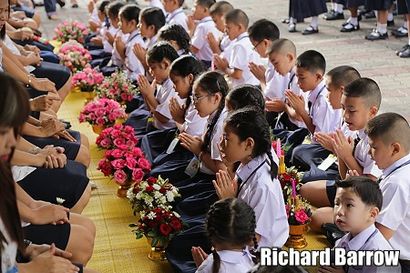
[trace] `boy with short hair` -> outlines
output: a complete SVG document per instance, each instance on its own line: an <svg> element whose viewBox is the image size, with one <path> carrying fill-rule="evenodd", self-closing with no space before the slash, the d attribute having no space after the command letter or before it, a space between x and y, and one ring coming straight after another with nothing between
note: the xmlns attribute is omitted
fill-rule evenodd
<svg viewBox="0 0 410 273"><path fill-rule="evenodd" d="M292 164L296 166L301 171L305 171L301 182L306 182L324 179L335 179L338 175L338 169L336 164L332 164L330 169L326 170L322 170L317 167L332 153L334 153L332 141L333 143L332 133L316 132L314 136L317 143L307 144L303 144L295 148L292 155ZM326 73L326 87L328 90L328 99L329 103L333 109L342 109L341 100L345 87L355 80L361 77L358 71L354 68L350 66L339 66ZM341 129L345 136L350 137L348 136L354 137L353 132L348 129L346 123L342 123Z"/></svg>
<svg viewBox="0 0 410 273"><path fill-rule="evenodd" d="M192 32L191 45L191 51L202 63L206 69L210 69L213 55L210 45L207 39L207 35L211 34L218 39L222 37L222 33L217 29L215 24L212 18L211 18L209 9L215 2L215 0L195 0L195 7L193 15L192 14L193 19L198 21L197 25L192 24L191 34Z"/></svg>
<svg viewBox="0 0 410 273"><path fill-rule="evenodd" d="M376 117L367 124L366 131L369 137L370 150L371 156L383 173L379 179L380 183L380 188L383 195L383 205L380 213L376 220L376 226L389 242L393 248L400 251L399 257L402 269L402 273L406 272L410 272L410 253L409 249L410 241L410 194L410 128L408 122L401 115L394 113L385 113Z"/></svg>
<svg viewBox="0 0 410 273"><path fill-rule="evenodd" d="M229 60L229 55L228 48L231 44L231 41L228 36L225 32L225 28L224 17L227 13L234 9L230 3L226 1L218 1L210 7L210 14L215 24L217 29L223 34L219 41L212 33L207 34L207 38L208 42L213 53L218 55L225 52L226 54L224 57Z"/></svg>
<svg viewBox="0 0 410 273"><path fill-rule="evenodd" d="M345 179L349 170L354 171L359 175L364 175L369 177L374 181L380 176L381 172L369 154L369 138L365 132L365 128L368 122L376 116L381 103L381 93L377 84L374 80L367 78L360 78L345 87L341 102L344 111L343 118L350 131L358 131L355 139L347 138L340 129L333 134L333 149L338 158L339 166L339 173L341 178ZM328 207L333 205L336 189L334 180L323 180L305 183L302 187L300 193L305 198L314 206L319 207ZM328 208L317 209L312 218L312 229L320 230L322 223L332 223L331 213Z"/></svg>
<svg viewBox="0 0 410 273"><path fill-rule="evenodd" d="M235 9L226 14L225 19L225 28L230 40L232 40L232 52L228 60L214 54L214 65L229 76L232 82L232 87L234 87L245 84L249 84L257 86L259 85L259 81L250 71L248 66L250 62L259 63L260 61L259 57L254 51L247 32L249 21L248 17L245 12L239 9Z"/></svg>
<svg viewBox="0 0 410 273"><path fill-rule="evenodd" d="M350 177L343 181L338 181L336 184L337 189L333 211L334 221L339 229L347 233L341 239L336 242L335 248L343 248L347 251L389 251L393 250L389 243L375 226L376 219L381 209L383 201L382 193L378 185L368 177ZM330 266L322 266L318 271L319 273L332 272L340 272L351 273L355 272L370 273L391 273L400 273L400 268L396 266L374 266L356 266L339 268Z"/></svg>
<svg viewBox="0 0 410 273"><path fill-rule="evenodd" d="M168 13L166 16L166 23L167 25L178 24L182 26L189 33L189 29L187 23L187 17L183 10L182 5L183 7L184 1L185 0L162 0L162 3L164 7L164 10Z"/></svg>

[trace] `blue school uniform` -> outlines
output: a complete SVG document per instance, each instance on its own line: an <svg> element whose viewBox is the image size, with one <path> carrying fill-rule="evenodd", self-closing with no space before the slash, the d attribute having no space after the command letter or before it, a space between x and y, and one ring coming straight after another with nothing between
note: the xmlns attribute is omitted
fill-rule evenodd
<svg viewBox="0 0 410 273"><path fill-rule="evenodd" d="M309 17L318 16L323 13L327 12L327 8L325 0L290 0L290 8L289 13L290 17L294 18L298 21L300 22L304 19Z"/></svg>

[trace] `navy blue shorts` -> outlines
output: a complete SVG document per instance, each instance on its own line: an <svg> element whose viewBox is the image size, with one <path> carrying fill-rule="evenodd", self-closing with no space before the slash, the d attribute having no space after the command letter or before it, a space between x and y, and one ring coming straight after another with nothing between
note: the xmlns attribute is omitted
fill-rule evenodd
<svg viewBox="0 0 410 273"><path fill-rule="evenodd" d="M326 191L328 199L332 207L334 207L334 201L336 194L336 189L337 191L336 185L336 181L334 180L327 180L326 183Z"/></svg>

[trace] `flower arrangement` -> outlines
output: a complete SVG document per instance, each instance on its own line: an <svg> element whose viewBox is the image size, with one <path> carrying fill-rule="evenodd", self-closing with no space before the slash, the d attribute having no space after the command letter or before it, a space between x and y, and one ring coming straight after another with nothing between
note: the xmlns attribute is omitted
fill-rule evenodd
<svg viewBox="0 0 410 273"><path fill-rule="evenodd" d="M88 64L83 70L78 72L73 76L72 81L72 86L80 88L81 91L86 92L94 92L97 87L97 86L103 82L104 78L103 74L97 71L90 66Z"/></svg>
<svg viewBox="0 0 410 273"><path fill-rule="evenodd" d="M169 183L168 179L164 179L160 176L157 178L151 177L136 184L128 190L127 196L130 201L135 216L139 212L143 210L148 210L159 207L163 208L167 208L176 198L181 197L176 187Z"/></svg>
<svg viewBox="0 0 410 273"><path fill-rule="evenodd" d="M124 125L117 124L112 127L109 127L103 130L96 140L96 143L99 148L109 150L119 148L117 149L125 150L129 148L132 148L136 146L138 142L138 140L135 135L135 131L133 127Z"/></svg>
<svg viewBox="0 0 410 273"><path fill-rule="evenodd" d="M140 214L140 220L135 224L130 224L130 227L132 227L137 239L142 238L144 234L148 238L152 239L151 244L152 247L160 246L165 247L170 240L176 235L183 230L184 225L179 215L168 208L157 207L149 210L141 211Z"/></svg>
<svg viewBox="0 0 410 273"><path fill-rule="evenodd" d="M102 84L98 87L96 91L98 96L102 98L109 98L115 100L120 103L125 103L132 100L132 99L138 92L138 88L131 82L123 71L117 71L110 76L105 79Z"/></svg>
<svg viewBox="0 0 410 273"><path fill-rule="evenodd" d="M104 157L99 161L98 165L98 169L106 176L112 176L118 185L122 185L129 184L130 180L137 183L141 181L145 175L151 170L151 166L150 162L146 159L141 149L137 147L133 147L124 150L116 148L116 149L106 151Z"/></svg>
<svg viewBox="0 0 410 273"><path fill-rule="evenodd" d="M70 40L74 40L80 43L84 43L84 38L89 32L86 26L82 23L78 21L65 21L61 23L55 28L55 33L56 35L54 39L63 43L64 43Z"/></svg>
<svg viewBox="0 0 410 273"><path fill-rule="evenodd" d="M300 180L301 182L301 175L295 167L285 168L285 172L278 174L278 178L280 182L282 187L285 200L291 193L292 189L291 184L292 186L292 180L294 180L296 184L296 192L298 193L300 189L301 185Z"/></svg>
<svg viewBox="0 0 410 273"><path fill-rule="evenodd" d="M296 180L291 177L291 193L286 200L286 210L288 218L289 225L303 225L308 223L312 214L312 210L310 204L303 198L297 194L296 185Z"/></svg>
<svg viewBox="0 0 410 273"><path fill-rule="evenodd" d="M97 99L99 100L92 101L86 104L83 109L80 113L79 120L81 122L87 122L93 125L97 125L108 126L114 124L117 119L125 117L125 112L122 106L117 102L113 100L107 99Z"/></svg>
<svg viewBox="0 0 410 273"><path fill-rule="evenodd" d="M62 45L59 51L58 55L60 59L60 64L61 64L67 67L74 73L83 70L92 58L88 50L87 50L79 43L74 41L70 41Z"/></svg>

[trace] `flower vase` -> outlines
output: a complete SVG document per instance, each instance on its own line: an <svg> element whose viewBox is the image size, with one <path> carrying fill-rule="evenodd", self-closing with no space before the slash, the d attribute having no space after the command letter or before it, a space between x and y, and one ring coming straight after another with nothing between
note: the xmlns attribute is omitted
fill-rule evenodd
<svg viewBox="0 0 410 273"><path fill-rule="evenodd" d="M119 185L118 189L117 190L117 196L121 198L125 198L127 196L127 192L128 190L132 185L132 180L126 180L123 185Z"/></svg>
<svg viewBox="0 0 410 273"><path fill-rule="evenodd" d="M154 246L153 243L153 238L148 236L146 236L147 240L148 243L151 248L149 254L148 253L148 258L153 261L166 261L167 259L165 253L165 249L167 246L167 242L163 243L162 243L159 241L158 240Z"/></svg>
<svg viewBox="0 0 410 273"><path fill-rule="evenodd" d="M304 236L304 235L307 230L307 224L303 224L305 225L289 225L289 237L285 245L285 246L289 248L300 249L304 248L307 246L307 242Z"/></svg>
<svg viewBox="0 0 410 273"><path fill-rule="evenodd" d="M81 90L81 92L85 99L86 104L87 103L91 101L96 97L96 93L95 91Z"/></svg>
<svg viewBox="0 0 410 273"><path fill-rule="evenodd" d="M100 135L102 131L107 127L104 125L93 124L92 127L94 133L98 135Z"/></svg>

